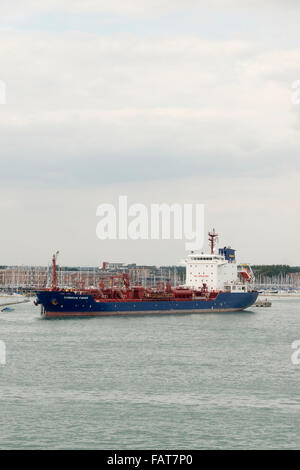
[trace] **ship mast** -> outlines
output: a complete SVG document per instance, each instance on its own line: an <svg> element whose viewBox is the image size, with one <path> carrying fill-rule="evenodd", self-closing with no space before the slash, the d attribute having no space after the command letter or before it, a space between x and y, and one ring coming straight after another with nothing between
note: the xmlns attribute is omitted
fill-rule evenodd
<svg viewBox="0 0 300 470"><path fill-rule="evenodd" d="M57 288L57 264L56 266L57 259L59 252L58 250L54 255L53 253L52 264L52 281L51 290L56 290Z"/></svg>
<svg viewBox="0 0 300 470"><path fill-rule="evenodd" d="M214 249L216 242L218 238L218 234L214 231L216 230L214 228L212 231L208 233L209 237L209 241L211 249L211 254L215 253L214 252Z"/></svg>

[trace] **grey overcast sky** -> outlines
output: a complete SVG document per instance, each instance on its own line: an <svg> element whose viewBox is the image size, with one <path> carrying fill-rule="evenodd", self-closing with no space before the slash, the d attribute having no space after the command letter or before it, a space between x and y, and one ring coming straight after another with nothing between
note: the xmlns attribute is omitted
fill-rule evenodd
<svg viewBox="0 0 300 470"><path fill-rule="evenodd" d="M63 265L97 265L103 260L163 265L176 263L185 256L184 241L101 241L96 238L96 207L103 202L117 203L118 195L128 195L129 202L205 203L205 231L214 225L221 236L219 242L237 247L240 260L255 263L284 263L300 265L299 233L300 139L300 104L292 103L293 83L300 79L300 2L291 0L253 1L217 0L204 2L193 0L19 0L0 2L0 80L6 84L6 104L0 104L1 170L0 201L1 239L0 264L47 264L53 251L59 248Z"/></svg>

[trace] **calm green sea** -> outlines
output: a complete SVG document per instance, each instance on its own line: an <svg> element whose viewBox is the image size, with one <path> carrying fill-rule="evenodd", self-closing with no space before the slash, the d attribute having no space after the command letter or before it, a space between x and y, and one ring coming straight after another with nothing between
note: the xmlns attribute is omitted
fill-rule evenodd
<svg viewBox="0 0 300 470"><path fill-rule="evenodd" d="M14 312L0 313L0 339L6 343L6 365L0 365L0 449L262 449L300 449L300 365L292 365L292 342L300 338L300 299L278 300L273 301L273 307L239 313L63 320L40 320L39 309L31 304L17 305Z"/></svg>

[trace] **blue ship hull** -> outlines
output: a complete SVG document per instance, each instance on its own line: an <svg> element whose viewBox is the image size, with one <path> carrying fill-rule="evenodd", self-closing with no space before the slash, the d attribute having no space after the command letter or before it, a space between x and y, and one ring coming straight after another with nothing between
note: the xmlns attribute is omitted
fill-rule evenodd
<svg viewBox="0 0 300 470"><path fill-rule="evenodd" d="M95 301L91 295L83 295L72 292L60 291L42 291L37 293L37 303L42 305L42 315L48 318L54 317L58 318L80 316L84 317L93 316L110 316L127 315L193 313L222 312L230 312L243 310L254 304L258 296L258 292L254 291L250 292L233 293L227 292L220 292L214 300L198 299L185 300L181 299L161 300L107 300Z"/></svg>

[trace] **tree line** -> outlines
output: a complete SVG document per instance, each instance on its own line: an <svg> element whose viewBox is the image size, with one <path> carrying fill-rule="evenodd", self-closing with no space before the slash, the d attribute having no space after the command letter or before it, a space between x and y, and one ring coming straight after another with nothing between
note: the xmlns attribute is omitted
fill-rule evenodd
<svg viewBox="0 0 300 470"><path fill-rule="evenodd" d="M292 266L292 267L288 265L251 265L252 269L255 275L268 276L284 275L297 272L300 273L300 266Z"/></svg>

